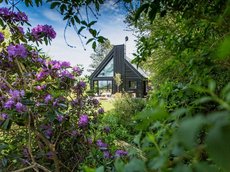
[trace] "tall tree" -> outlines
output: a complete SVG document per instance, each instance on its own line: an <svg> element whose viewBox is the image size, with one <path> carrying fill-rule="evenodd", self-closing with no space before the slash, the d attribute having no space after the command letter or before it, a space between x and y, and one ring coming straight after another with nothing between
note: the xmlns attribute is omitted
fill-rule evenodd
<svg viewBox="0 0 230 172"><path fill-rule="evenodd" d="M88 66L91 68L90 71L93 70L95 70L102 61L110 51L111 50L113 46L111 44L109 40L107 40L103 43L100 43L95 50L95 52L91 54L90 58L92 59L92 63Z"/></svg>

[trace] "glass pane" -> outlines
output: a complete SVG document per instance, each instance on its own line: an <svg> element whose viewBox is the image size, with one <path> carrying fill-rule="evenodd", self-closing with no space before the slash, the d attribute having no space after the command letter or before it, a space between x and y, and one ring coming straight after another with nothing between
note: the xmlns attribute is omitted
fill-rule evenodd
<svg viewBox="0 0 230 172"><path fill-rule="evenodd" d="M104 95L102 94L109 96L107 95L111 95L112 91L112 81L111 80L107 80L105 81L98 81L99 89L99 94L102 95Z"/></svg>
<svg viewBox="0 0 230 172"><path fill-rule="evenodd" d="M129 88L132 89L136 89L137 87L137 81L129 81Z"/></svg>
<svg viewBox="0 0 230 172"><path fill-rule="evenodd" d="M113 57L104 68L99 74L98 77L113 77L114 63Z"/></svg>

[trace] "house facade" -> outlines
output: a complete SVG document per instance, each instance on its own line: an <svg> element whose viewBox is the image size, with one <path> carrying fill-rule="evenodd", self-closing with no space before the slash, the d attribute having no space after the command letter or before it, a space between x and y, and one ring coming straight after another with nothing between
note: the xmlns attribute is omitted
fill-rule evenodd
<svg viewBox="0 0 230 172"><path fill-rule="evenodd" d="M147 88L147 76L141 69L137 69L135 66L130 63L126 56L125 50L125 46L123 45L115 45L113 48L92 74L89 78L90 80L90 88L99 95L104 94L113 94L119 91L119 92L123 92L123 91L131 94L136 97L144 97L147 93L146 86ZM120 74L120 78L122 82L119 88L114 79L115 74Z"/></svg>

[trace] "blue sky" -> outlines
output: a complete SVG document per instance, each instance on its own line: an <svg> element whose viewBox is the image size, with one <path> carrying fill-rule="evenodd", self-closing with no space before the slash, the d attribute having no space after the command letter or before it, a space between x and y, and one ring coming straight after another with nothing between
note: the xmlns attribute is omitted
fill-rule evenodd
<svg viewBox="0 0 230 172"><path fill-rule="evenodd" d="M84 66L84 74L91 74L87 72L88 65L91 63L90 55L93 51L90 44L85 46L86 52L82 46L80 40L77 35L73 30L73 28L68 28L66 36L67 36L67 40L70 45L76 46L76 48L71 48L67 46L64 40L64 29L66 22L62 20L62 16L55 10L52 10L45 6L29 8L24 7L24 5L18 5L20 10L26 12L29 17L30 22L34 27L38 24L47 24L53 26L57 34L56 38L52 42L51 46L41 46L44 52L45 52L54 59L59 60L66 61L70 61L72 65L81 64ZM125 13L123 9L116 5L114 5L114 1L109 0L101 8L99 19L95 26L96 29L100 30L101 35L109 39L113 45L121 44L125 44L125 37L128 36L129 38L128 42L126 42L126 53L129 58L132 58L132 54L135 50L135 45L133 33L129 31L127 31L127 27L123 21L125 16ZM86 40L83 41L86 42Z"/></svg>

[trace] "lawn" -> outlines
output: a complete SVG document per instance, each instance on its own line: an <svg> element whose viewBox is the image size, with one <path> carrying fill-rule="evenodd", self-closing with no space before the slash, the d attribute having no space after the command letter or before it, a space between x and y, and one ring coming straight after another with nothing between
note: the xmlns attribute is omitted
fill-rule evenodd
<svg viewBox="0 0 230 172"><path fill-rule="evenodd" d="M107 112L111 110L115 108L114 107L112 103L112 100L100 100L100 102L106 113Z"/></svg>

